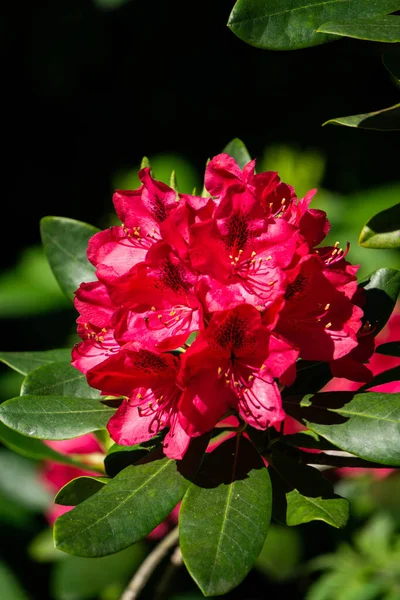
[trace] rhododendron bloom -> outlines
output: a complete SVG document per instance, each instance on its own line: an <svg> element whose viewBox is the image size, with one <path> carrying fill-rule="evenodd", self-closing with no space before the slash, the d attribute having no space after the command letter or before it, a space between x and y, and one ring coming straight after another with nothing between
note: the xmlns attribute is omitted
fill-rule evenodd
<svg viewBox="0 0 400 600"><path fill-rule="evenodd" d="M132 445L161 435L166 455L178 459L183 457L192 438L207 433L230 415L256 429L279 428L285 417L281 399L281 389L294 383L297 358L327 361L333 374L353 374L357 381L370 375L366 364L373 351L363 319L363 291L357 286L357 267L346 261L346 252L337 246L320 246L329 230L326 212L308 207L317 190L311 190L299 200L293 187L281 181L277 172L256 173L254 159L241 169L233 158L222 152L208 163L205 173L205 195L181 194L154 178L148 167L139 171L140 187L136 190L117 190L112 199L121 224L94 235L88 243L88 258L96 268L97 282L83 283L76 292L75 306L79 314L77 321L81 341L73 350L73 364L101 394L119 397L122 402L107 426L111 436L119 444Z"/></svg>

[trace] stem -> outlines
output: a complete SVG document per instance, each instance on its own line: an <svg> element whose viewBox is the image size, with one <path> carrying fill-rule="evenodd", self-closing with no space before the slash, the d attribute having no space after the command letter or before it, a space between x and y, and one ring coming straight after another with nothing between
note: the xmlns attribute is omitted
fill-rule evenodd
<svg viewBox="0 0 400 600"><path fill-rule="evenodd" d="M125 590L119 600L136 600L152 574L158 565L173 546L176 545L179 539L179 532L178 527L175 527L168 535L164 537L151 553L147 557L136 572Z"/></svg>

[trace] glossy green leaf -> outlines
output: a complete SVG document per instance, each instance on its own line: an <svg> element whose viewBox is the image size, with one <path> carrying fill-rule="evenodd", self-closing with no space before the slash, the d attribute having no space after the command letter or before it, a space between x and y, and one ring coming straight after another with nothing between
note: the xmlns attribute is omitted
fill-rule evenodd
<svg viewBox="0 0 400 600"><path fill-rule="evenodd" d="M384 393L372 392L354 395L350 393L334 392L328 392L314 395L311 406L304 408L297 408L296 412L298 417L302 418L306 426L320 435L342 450L368 460L394 466L400 466L400 393Z"/></svg>
<svg viewBox="0 0 400 600"><path fill-rule="evenodd" d="M382 268L367 276L359 285L364 288L366 299L366 303L363 307L364 315L364 319L370 323L374 328L374 336L379 333L389 319L396 304L399 295L400 287L400 271L396 269L390 269Z"/></svg>
<svg viewBox="0 0 400 600"><path fill-rule="evenodd" d="M362 229L359 239L359 245L368 248L376 248L380 249L395 248L400 248L400 202L394 206L380 212L373 216Z"/></svg>
<svg viewBox="0 0 400 600"><path fill-rule="evenodd" d="M400 130L400 104L396 104L387 108L372 112L330 119L322 124L324 126L329 124L346 126L349 127L376 130L389 130L396 131Z"/></svg>
<svg viewBox="0 0 400 600"><path fill-rule="evenodd" d="M400 340L398 341L389 342L379 345L375 350L375 352L381 354L385 355L390 356L400 357Z"/></svg>
<svg viewBox="0 0 400 600"><path fill-rule="evenodd" d="M56 547L68 553L88 557L97 557L115 553L133 544L151 532L158 524L164 520L181 499L190 483L189 479L196 471L201 456L192 457L188 450L183 460L177 462L166 457L156 460L127 467L98 492L58 519L55 524L55 539ZM162 452L157 452L157 456L162 456Z"/></svg>
<svg viewBox="0 0 400 600"><path fill-rule="evenodd" d="M260 48L272 50L293 50L318 45L338 38L332 35L317 32L318 27L327 22L343 19L353 19L372 17L379 15L385 15L398 9L400 4L395 0L340 0L278 0L238 0L233 8L228 21L228 26L239 38L253 46Z"/></svg>
<svg viewBox="0 0 400 600"><path fill-rule="evenodd" d="M85 375L72 366L69 362L55 362L38 368L28 374L23 383L21 389L21 395L31 395L44 396L48 395L59 396L74 396L84 398L93 398L100 399L100 392L88 385Z"/></svg>
<svg viewBox="0 0 400 600"><path fill-rule="evenodd" d="M268 459L270 465L269 469L273 485L274 497L273 516L279 523L295 526L316 520L320 520L336 528L344 527L349 517L349 502L333 493L333 486L316 468L306 465L299 464L295 459L275 451Z"/></svg>
<svg viewBox="0 0 400 600"><path fill-rule="evenodd" d="M268 472L258 454L249 441L242 437L236 446L236 437L222 444L205 459L194 484L190 486L182 501L179 520L180 544L184 562L189 572L205 596L210 596L224 594L238 585L252 568L264 544L270 521L272 498L272 491Z"/></svg>
<svg viewBox="0 0 400 600"><path fill-rule="evenodd" d="M96 560L88 558L69 556L55 565L51 578L51 597L55 600L81 600L102 598L105 600L109 598L115 599L119 598L130 579L146 555L146 547L142 544L135 545L111 556L103 557Z"/></svg>
<svg viewBox="0 0 400 600"><path fill-rule="evenodd" d="M21 374L26 375L38 367L55 362L62 361L67 361L71 359L71 348L66 349L59 349L42 351L24 352L0 352L0 361Z"/></svg>
<svg viewBox="0 0 400 600"><path fill-rule="evenodd" d="M376 16L372 18L343 19L332 22L332 21L325 23L319 27L317 31L323 33L359 39L389 43L400 42L400 21L399 17L393 16Z"/></svg>
<svg viewBox="0 0 400 600"><path fill-rule="evenodd" d="M67 455L62 454L54 450L39 439L34 438L23 435L12 429L0 422L0 440L6 447L23 456L37 460L50 460L57 463L69 465L84 469L88 469L88 465L84 462ZM95 471L100 469L91 463L90 468Z"/></svg>
<svg viewBox="0 0 400 600"><path fill-rule="evenodd" d="M111 479L105 477L81 476L70 481L60 489L54 499L55 504L70 506L75 506L79 504L96 493L106 485Z"/></svg>
<svg viewBox="0 0 400 600"><path fill-rule="evenodd" d="M8 400L0 405L0 421L21 434L41 439L54 440L70 439L84 434L105 428L115 409L106 406L100 402L93 399L78 398L70 396L33 396L27 395Z"/></svg>
<svg viewBox="0 0 400 600"><path fill-rule="evenodd" d="M40 232L44 250L52 270L62 290L70 299L74 299L74 293L82 282L88 282L96 280L94 267L89 263L86 253L89 239L99 230L92 225L64 217L48 216L41 219L40 224Z"/></svg>
<svg viewBox="0 0 400 600"><path fill-rule="evenodd" d="M238 138L234 138L226 145L222 152L228 154L233 157L238 164L242 170L246 164L251 161L251 157L244 143Z"/></svg>

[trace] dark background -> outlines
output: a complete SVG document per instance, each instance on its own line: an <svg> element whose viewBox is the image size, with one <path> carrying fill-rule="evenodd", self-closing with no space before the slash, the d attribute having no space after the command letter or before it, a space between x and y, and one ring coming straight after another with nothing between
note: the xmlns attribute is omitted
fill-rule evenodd
<svg viewBox="0 0 400 600"><path fill-rule="evenodd" d="M46 215L67 216L99 226L105 212L112 210L113 175L117 169L137 165L143 156L171 151L185 156L194 164L201 178L206 160L219 152L235 136L243 140L253 157L259 156L267 144L289 142L301 148L315 147L325 154L327 166L323 186L344 194L399 180L399 145L397 132L370 131L320 125L329 118L379 110L398 102L398 92L381 61L383 45L348 39L293 52L274 52L253 48L238 39L226 26L233 0L204 0L196 4L186 0L143 2L133 0L113 11L102 10L91 0L51 0L39 2L25 1L2 3L0 28L1 50L3 248L0 269L12 269L23 247L40 243L39 220ZM71 309L0 321L4 350L35 350L61 347L76 316ZM42 524L41 520L7 544L7 558L33 597L45 600L47 565L32 565L21 549ZM258 576L253 574L231 597L261 599ZM326 531L317 524L309 527L308 545L319 544ZM285 588L292 598L301 597L301 591ZM269 594L279 594L279 588L270 587ZM353 218L349 204L348 219Z"/></svg>
<svg viewBox="0 0 400 600"><path fill-rule="evenodd" d="M224 0L140 2L133 0L115 11L102 11L90 0L59 0L43 2L11 2L3 4L1 29L3 182L2 199L12 240L1 255L2 266L12 265L21 246L39 242L39 218L49 214L69 217L97 224L101 215L111 208L111 174L116 168L138 164L142 156L171 150L189 157L201 173L207 158L219 152L232 137L241 137L254 157L269 143L286 141L322 149L327 158L326 187L346 193L398 177L399 151L398 134L320 125L329 118L382 109L398 101L398 93L381 61L382 45L348 39L297 51L279 52L259 50L242 42L225 26L234 1Z"/></svg>

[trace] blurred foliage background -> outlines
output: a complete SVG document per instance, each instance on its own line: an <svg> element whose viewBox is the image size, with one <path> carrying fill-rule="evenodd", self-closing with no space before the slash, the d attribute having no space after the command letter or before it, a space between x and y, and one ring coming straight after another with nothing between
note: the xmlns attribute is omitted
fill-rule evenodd
<svg viewBox="0 0 400 600"><path fill-rule="evenodd" d="M360 265L360 278L378 267L400 267L398 251L363 249L357 245L358 234L370 216L400 201L399 134L320 125L329 118L381 109L398 101L398 92L382 64L382 45L349 39L294 52L260 51L241 42L226 27L233 0L205 1L195 6L183 1L143 3L136 0L43 0L38 3L23 2L3 4L0 31L3 87L3 168L4 246L0 266L0 320L3 351L42 350L71 346L76 341L75 320L77 315L55 282L40 245L39 222L43 216L56 215L81 220L103 228L113 223L112 191L138 187L137 170L144 155L149 157L156 178L168 182L172 169L176 171L179 188L184 192L201 189L205 163L234 137L240 137L257 161L257 170L276 170L300 195L317 186L319 191L311 206L326 210L332 224L327 242L351 243L349 260ZM228 598L253 599L286 597L311 600L398 600L400 596L400 541L399 474L381 480L366 472L358 477L337 480L338 492L352 500L353 515L346 529L338 531L317 522L291 529L273 526L256 568ZM119 555L102 559L78 559L53 550L50 529L44 515L52 497L37 478L40 465L0 447L0 513L1 533L0 598L7 600L116 600L136 567L155 542L148 541ZM202 597L182 568L172 581L171 600L188 600ZM0 365L0 401L18 395L22 376ZM156 598L154 581L143 593L143 598Z"/></svg>

